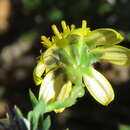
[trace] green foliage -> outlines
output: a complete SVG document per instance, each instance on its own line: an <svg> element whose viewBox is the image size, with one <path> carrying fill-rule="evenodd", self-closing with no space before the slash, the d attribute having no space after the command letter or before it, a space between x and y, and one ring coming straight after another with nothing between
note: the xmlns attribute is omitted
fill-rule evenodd
<svg viewBox="0 0 130 130"><path fill-rule="evenodd" d="M51 125L51 123L50 116L48 116L45 118L44 119L45 107L46 107L43 100L40 100L37 105L35 104L36 105L33 110L28 113L28 119L24 118L23 114L22 113L19 108L15 106L15 111L19 119L23 120L24 122L25 120L26 119L30 124L30 129L33 130L49 130L49 129ZM30 91L31 96L33 95L33 99L35 97L32 92Z"/></svg>
<svg viewBox="0 0 130 130"><path fill-rule="evenodd" d="M15 105L15 110L18 116L19 116L22 120L24 117L20 109L16 106Z"/></svg>
<svg viewBox="0 0 130 130"><path fill-rule="evenodd" d="M56 101L53 103L47 105L46 108L46 112L50 112L56 109L64 108L65 107L66 108L71 106L75 104L77 99L78 98L84 95L84 90L83 89L85 88L81 87L83 86L77 85L73 87L71 95L66 99L64 100Z"/></svg>
<svg viewBox="0 0 130 130"><path fill-rule="evenodd" d="M0 87L0 98L4 95L5 91L5 88L4 87Z"/></svg>
<svg viewBox="0 0 130 130"><path fill-rule="evenodd" d="M37 36L37 31L36 30L32 30L30 31L25 33L21 36L20 40L24 42L31 41L35 40Z"/></svg>
<svg viewBox="0 0 130 130"><path fill-rule="evenodd" d="M129 32L126 36L127 40L130 41L130 34Z"/></svg>
<svg viewBox="0 0 130 130"><path fill-rule="evenodd" d="M38 102L38 101L34 94L31 90L29 90L29 94L32 105L34 106L39 103Z"/></svg>
<svg viewBox="0 0 130 130"><path fill-rule="evenodd" d="M43 124L43 130L49 130L49 129L51 125L51 123L50 116L48 116L44 119Z"/></svg>
<svg viewBox="0 0 130 130"><path fill-rule="evenodd" d="M130 130L130 125L128 126L129 125L120 124L119 126L119 130Z"/></svg>
<svg viewBox="0 0 130 130"><path fill-rule="evenodd" d="M47 130L48 130L50 126L50 118L45 118L45 119L44 121L44 116L43 116L45 112L45 105L43 100L40 100L36 106L35 106L33 110L28 113L28 120L30 121L31 125L31 129L34 130L38 130L36 129L40 130L44 130L45 127L46 129ZM32 94L34 99L34 94L33 96L32 92L30 92L32 97Z"/></svg>
<svg viewBox="0 0 130 130"><path fill-rule="evenodd" d="M34 130L49 130L51 124L50 117L51 116L49 116L44 119L44 117L46 106L43 99L42 99L38 101L34 94L31 90L29 90L29 94L31 102L34 108L33 110L28 113L28 120L30 121L31 125L31 129Z"/></svg>
<svg viewBox="0 0 130 130"><path fill-rule="evenodd" d="M56 8L52 9L49 13L48 16L51 21L55 21L63 19L63 15L62 11Z"/></svg>
<svg viewBox="0 0 130 130"><path fill-rule="evenodd" d="M111 12L113 8L111 7L113 6L108 3L104 3L102 4L101 4L98 11L100 15L104 15L110 13Z"/></svg>
<svg viewBox="0 0 130 130"><path fill-rule="evenodd" d="M34 9L39 7L42 2L42 0L21 0L24 5L28 8Z"/></svg>
<svg viewBox="0 0 130 130"><path fill-rule="evenodd" d="M30 129L33 130L49 130L49 129L51 125L51 123L50 116L48 116L45 118L44 119L45 109L46 107L43 100L41 100L36 104L35 105L35 106L33 110L28 113L28 119L25 118L24 117L22 113L19 108L15 106L15 111L18 117L19 118L24 121L25 121L25 119L30 123ZM31 93L31 89L29 92L31 96L31 100L34 102L35 99L36 101L35 97L36 98L32 92Z"/></svg>

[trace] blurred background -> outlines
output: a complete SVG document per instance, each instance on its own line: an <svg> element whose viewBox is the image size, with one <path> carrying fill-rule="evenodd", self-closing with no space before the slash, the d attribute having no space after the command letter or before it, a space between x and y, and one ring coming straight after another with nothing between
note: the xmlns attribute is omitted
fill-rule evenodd
<svg viewBox="0 0 130 130"><path fill-rule="evenodd" d="M36 87L33 81L33 75L32 77L33 70L36 64L36 59L40 54L40 50L46 49L40 44L41 40L41 35L52 36L51 24L55 24L61 29L60 21L64 19L69 24L73 24L77 25L77 27L81 26L81 20L85 19L88 21L88 25L91 29L102 28L113 28L117 30L124 35L125 39L121 44L126 47L130 48L130 0L62 0L0 0L0 118L4 118L5 113L15 105L17 105L24 113L26 115L28 111L32 109L29 98L28 91L30 88L36 94L38 94L38 87ZM127 66L123 67L113 65L106 63L98 63L95 67L107 77L112 84L116 94L115 99L108 107L104 107L99 104L86 92L86 95L82 98L78 100L77 104L60 114L51 113L52 117L52 125L51 130L63 130L66 128L70 128L70 130L130 130L130 67Z"/></svg>

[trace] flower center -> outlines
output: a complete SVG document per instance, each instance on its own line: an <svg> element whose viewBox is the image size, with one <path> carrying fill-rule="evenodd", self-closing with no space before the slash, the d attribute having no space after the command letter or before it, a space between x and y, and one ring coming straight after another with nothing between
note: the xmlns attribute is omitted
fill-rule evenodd
<svg viewBox="0 0 130 130"><path fill-rule="evenodd" d="M71 43L73 44L68 44L67 46L63 48L59 48L59 57L61 64L62 64L69 79L71 79L72 82L80 82L82 80L82 76L83 74L91 65L92 64L90 56L91 56L86 44Z"/></svg>

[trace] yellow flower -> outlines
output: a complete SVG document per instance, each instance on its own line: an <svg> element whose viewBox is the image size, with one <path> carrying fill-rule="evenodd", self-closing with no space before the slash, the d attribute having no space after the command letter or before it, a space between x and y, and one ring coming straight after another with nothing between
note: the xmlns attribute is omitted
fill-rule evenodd
<svg viewBox="0 0 130 130"><path fill-rule="evenodd" d="M75 25L68 26L65 21L62 21L61 24L63 32L59 32L56 25L52 25L52 29L55 35L50 38L43 36L41 37L43 46L47 47L46 51L41 53L41 55L38 61L37 65L34 70L34 80L36 85L40 85L39 98L43 98L45 100L46 104L50 104L56 101L60 101L65 100L69 98L73 90L71 89L76 85L80 85L84 90L85 86L90 93L97 101L103 105L108 105L114 98L114 93L112 88L109 82L104 76L94 69L93 63L98 62L103 60L109 62L113 64L122 65L130 65L130 59L129 61L130 54L130 50L124 47L115 44L120 43L124 39L122 35L113 29L105 28L93 30L91 31L87 26L87 21L83 20L82 23L82 27L78 28L75 28ZM62 112L65 107L59 109L55 109L56 112ZM81 94L82 96L85 94Z"/></svg>

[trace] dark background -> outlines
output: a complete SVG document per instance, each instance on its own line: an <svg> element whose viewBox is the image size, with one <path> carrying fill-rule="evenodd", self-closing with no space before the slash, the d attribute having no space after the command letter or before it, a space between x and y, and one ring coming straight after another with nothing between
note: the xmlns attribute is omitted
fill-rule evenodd
<svg viewBox="0 0 130 130"><path fill-rule="evenodd" d="M85 19L88 23L88 25L91 29L104 28L113 28L119 31L124 35L125 39L121 44L126 47L130 48L130 0L0 0L0 118L4 117L5 113L15 105L17 105L24 113L26 115L28 111L32 109L32 107L29 99L28 90L31 88L34 93L38 94L39 87L35 86L32 75L34 67L35 67L37 58L40 54L40 50L44 50L43 46L40 44L41 40L41 35L52 36L51 24L55 24L61 29L60 21L64 19L69 24L74 24L78 27L82 26L81 25L81 20ZM113 65L106 63L96 63L96 68L106 76L111 82L115 91L115 99L108 107L104 107L97 103L86 90L86 96L78 100L77 104L65 110L63 113L59 114L51 113L52 117L52 130L63 130L66 128L70 128L70 130L119 130L120 124L130 125L130 67L121 67ZM121 127L120 130L129 130L130 128Z"/></svg>

